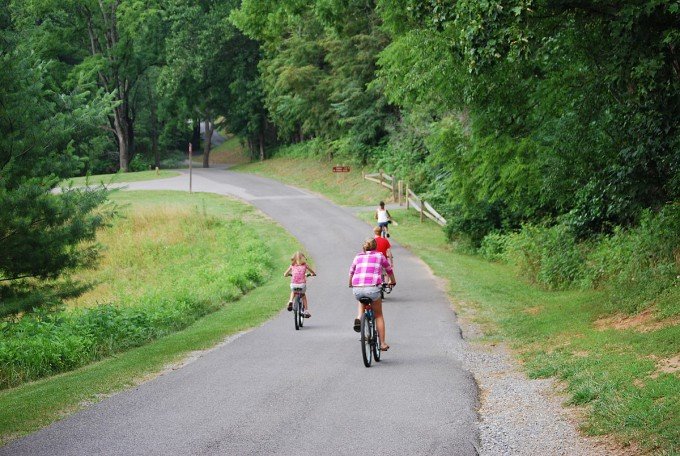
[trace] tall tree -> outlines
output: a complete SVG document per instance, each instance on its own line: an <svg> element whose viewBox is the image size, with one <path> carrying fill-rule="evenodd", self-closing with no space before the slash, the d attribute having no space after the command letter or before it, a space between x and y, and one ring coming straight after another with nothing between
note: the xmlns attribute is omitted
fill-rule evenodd
<svg viewBox="0 0 680 456"><path fill-rule="evenodd" d="M166 95L183 100L185 106L205 123L204 136L203 167L209 167L209 162L212 134L219 120L228 113L233 99L229 86L234 80L232 63L241 51L239 47L241 36L228 20L229 15L237 2L230 0L170 0L168 7L169 34L167 42L167 65L164 69L163 79Z"/></svg>
<svg viewBox="0 0 680 456"><path fill-rule="evenodd" d="M59 93L54 90L57 86L51 77L50 62L42 61L22 46L25 42L5 20L0 19L0 66L4 69L0 74L0 187L0 284L28 277L50 278L93 259L96 252L93 246L84 246L83 242L92 240L97 229L105 220L103 213L96 210L106 198L106 190L91 190L65 189L58 194L51 191L61 180L83 165L74 152L77 143L94 132L109 113L111 97L100 92L91 93L92 87L77 87L70 93ZM0 10L4 10L6 3L1 1Z"/></svg>

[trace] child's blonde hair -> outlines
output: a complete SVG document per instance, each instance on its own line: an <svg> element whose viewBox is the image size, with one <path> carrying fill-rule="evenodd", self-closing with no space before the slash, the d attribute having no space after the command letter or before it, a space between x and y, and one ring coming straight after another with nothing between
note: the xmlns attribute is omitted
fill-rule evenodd
<svg viewBox="0 0 680 456"><path fill-rule="evenodd" d="M291 258L291 264L294 265L302 265L306 264L306 257L302 252L298 251L296 252L295 252Z"/></svg>

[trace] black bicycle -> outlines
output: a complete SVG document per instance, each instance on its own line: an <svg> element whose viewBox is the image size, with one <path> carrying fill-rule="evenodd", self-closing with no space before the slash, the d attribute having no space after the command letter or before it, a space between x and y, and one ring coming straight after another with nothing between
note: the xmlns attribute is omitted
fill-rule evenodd
<svg viewBox="0 0 680 456"><path fill-rule="evenodd" d="M380 362L381 348L381 344L380 337L377 330L374 313L372 308L373 300L367 297L363 297L358 300L364 305L364 311L361 317L360 331L363 362L366 367L370 367L373 359L377 362Z"/></svg>
<svg viewBox="0 0 680 456"><path fill-rule="evenodd" d="M300 288L294 288L293 291L294 295L293 306L293 313L295 325L295 329L299 330L303 327L304 323L305 314L304 307L302 299L306 292ZM311 277L313 274L306 274L307 277Z"/></svg>

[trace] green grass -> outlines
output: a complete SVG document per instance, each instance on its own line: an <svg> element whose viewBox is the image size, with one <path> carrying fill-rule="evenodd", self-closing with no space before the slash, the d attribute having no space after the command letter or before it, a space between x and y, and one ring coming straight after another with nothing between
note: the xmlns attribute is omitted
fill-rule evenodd
<svg viewBox="0 0 680 456"><path fill-rule="evenodd" d="M179 173L175 171L165 170L159 170L158 174L154 171L146 171L122 173L96 175L79 177L68 179L61 183L68 186L70 182L75 186L89 185L94 186L102 184L107 185L115 183L134 182L159 179L177 176Z"/></svg>
<svg viewBox="0 0 680 456"><path fill-rule="evenodd" d="M235 136L231 136L221 144L211 150L210 159L211 164L229 164L231 165L247 163L251 160L243 146L242 146L239 138Z"/></svg>
<svg viewBox="0 0 680 456"><path fill-rule="evenodd" d="M135 384L161 370L168 364L179 361L191 351L209 348L228 335L262 323L279 311L289 292L279 280L267 280L264 284L235 301L226 304L214 313L202 318L184 330L164 337L141 347L130 350L73 371L6 390L0 392L0 442L5 443L9 440L34 431L107 395ZM292 244L297 245L296 241L276 224L261 215L250 207L221 196L201 194L188 195L178 192L117 192L114 197L119 203L130 203L136 211L160 206L184 209L197 209L207 214L220 217L245 219L253 233L265 242L274 264L286 265ZM270 272L268 279L279 276Z"/></svg>
<svg viewBox="0 0 680 456"><path fill-rule="evenodd" d="M420 223L416 214L403 211L393 211L400 225L391 230L394 239L424 259L437 275L447 280L451 297L462 316L481 325L488 340L507 340L522 360L530 377L558 377L566 382L570 404L586 406L587 418L582 427L588 435L613 434L623 443L636 442L644 449L662 454L675 454L680 451L680 378L677 372L663 372L663 367L677 363L680 350L680 327L676 321L655 330L640 332L634 328L620 330L602 323L601 318L607 315L606 301L602 293L591 291L549 292L530 285L516 277L516 271L510 266L487 262L478 257L455 253L440 228L431 222Z"/></svg>
<svg viewBox="0 0 680 456"><path fill-rule="evenodd" d="M342 164L318 158L298 158L276 157L264 161L252 163L232 168L237 171L252 173L274 178L288 184L307 189L325 196L337 204L348 206L377 205L380 200L387 201L391 199L391 192L375 183L362 179L362 168L351 166L350 173L332 173L333 166Z"/></svg>

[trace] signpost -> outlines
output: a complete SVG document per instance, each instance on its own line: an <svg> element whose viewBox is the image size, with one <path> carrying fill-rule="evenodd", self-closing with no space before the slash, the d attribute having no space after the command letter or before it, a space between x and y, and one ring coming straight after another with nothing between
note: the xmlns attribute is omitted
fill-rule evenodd
<svg viewBox="0 0 680 456"><path fill-rule="evenodd" d="M334 166L332 169L334 173L339 173L350 172L350 167L348 166Z"/></svg>
<svg viewBox="0 0 680 456"><path fill-rule="evenodd" d="M190 141L189 146L189 189L190 195L192 192L192 144Z"/></svg>

